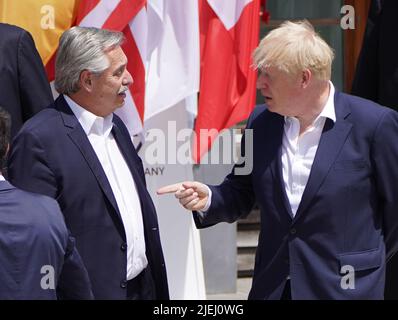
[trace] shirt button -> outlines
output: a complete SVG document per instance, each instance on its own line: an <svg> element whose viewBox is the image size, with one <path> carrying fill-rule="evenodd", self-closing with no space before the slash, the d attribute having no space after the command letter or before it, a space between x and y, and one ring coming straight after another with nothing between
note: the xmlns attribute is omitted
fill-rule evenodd
<svg viewBox="0 0 398 320"><path fill-rule="evenodd" d="M297 230L295 228L291 228L293 229L290 229L290 234L294 235L295 233L296 235Z"/></svg>
<svg viewBox="0 0 398 320"><path fill-rule="evenodd" d="M126 243L122 243L120 247L120 248L122 251L126 251L127 249L127 244Z"/></svg>
<svg viewBox="0 0 398 320"><path fill-rule="evenodd" d="M120 284L120 287L124 289L127 287L127 280L122 280Z"/></svg>

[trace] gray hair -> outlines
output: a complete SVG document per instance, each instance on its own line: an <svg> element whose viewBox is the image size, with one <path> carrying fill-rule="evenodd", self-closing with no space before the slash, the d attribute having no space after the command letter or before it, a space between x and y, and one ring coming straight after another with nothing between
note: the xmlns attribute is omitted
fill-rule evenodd
<svg viewBox="0 0 398 320"><path fill-rule="evenodd" d="M55 66L55 89L62 94L69 94L77 92L80 89L79 84L79 78L82 71L87 70L95 74L99 74L109 67L109 62L106 56L106 51L119 46L124 42L124 33L90 27L79 27L75 26L63 33L60 39L58 51Z"/></svg>
<svg viewBox="0 0 398 320"><path fill-rule="evenodd" d="M268 33L262 40L253 55L255 64L260 70L270 66L276 67L283 71L291 74L299 72L305 69L310 69L318 79L329 80L331 76L331 67L334 56L333 50L329 46L315 31L313 27L306 19L302 21L294 22L286 21L277 28Z"/></svg>

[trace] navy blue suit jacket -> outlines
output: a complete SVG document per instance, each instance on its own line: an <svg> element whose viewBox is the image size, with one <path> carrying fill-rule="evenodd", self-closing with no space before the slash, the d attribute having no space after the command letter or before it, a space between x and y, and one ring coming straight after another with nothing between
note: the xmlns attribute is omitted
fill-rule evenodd
<svg viewBox="0 0 398 320"><path fill-rule="evenodd" d="M248 299L280 299L288 275L291 279L292 299L382 299L385 281L385 260L398 250L398 199L397 195L398 175L398 113L367 100L336 92L335 97L336 123L327 118L303 197L294 219L284 189L281 167L281 147L284 128L284 118L262 106L256 108L248 121L248 128L254 129L254 150L252 174L241 176L230 174L220 186L211 186L213 196L210 208L201 222L196 215L195 220L199 228L223 221L232 222L248 214L256 201L261 211L261 230L256 256L253 283ZM344 266L351 266L355 272L355 289L343 289L346 272L341 272Z"/></svg>
<svg viewBox="0 0 398 320"><path fill-rule="evenodd" d="M9 161L9 177L11 182L22 189L33 191L47 195L57 200L64 215L67 227L75 238L78 250L88 271L96 299L126 299L126 276L127 264L126 237L120 213L110 185L99 161L83 129L61 94L50 108L45 109L26 122L12 143ZM169 299L165 265L160 240L156 212L146 186L142 162L136 152L127 130L120 118L114 115L113 120L114 124L112 132L133 176L141 202L148 262L156 285L156 298L161 299Z"/></svg>
<svg viewBox="0 0 398 320"><path fill-rule="evenodd" d="M53 102L53 97L41 59L36 49L33 39L29 33L25 30L16 26L0 23L0 105L10 113L12 120L11 135L15 136L23 123L35 114Z"/></svg>
<svg viewBox="0 0 398 320"><path fill-rule="evenodd" d="M61 211L56 201L48 197L19 190L6 181L0 181L0 299L89 299L93 297L87 272L75 247L73 238L69 236Z"/></svg>

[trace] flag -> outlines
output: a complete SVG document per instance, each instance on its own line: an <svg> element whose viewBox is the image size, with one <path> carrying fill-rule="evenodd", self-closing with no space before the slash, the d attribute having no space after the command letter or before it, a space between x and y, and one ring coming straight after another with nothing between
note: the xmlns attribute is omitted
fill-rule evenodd
<svg viewBox="0 0 398 320"><path fill-rule="evenodd" d="M175 105L186 98L197 94L199 89L199 28L198 5L197 0L187 0L183 1L177 0L148 0L148 52L148 76L145 108L145 119L148 119L157 114Z"/></svg>
<svg viewBox="0 0 398 320"><path fill-rule="evenodd" d="M170 295L171 299L205 299L205 287L200 238L199 232L196 228L192 219L173 197L160 197L155 193L159 187L181 181L193 180L192 165L178 161L177 150L181 150L183 146L190 146L189 135L185 143L177 137L188 128L192 129L190 113L196 114L197 106L196 99L199 88L199 74L200 64L198 0L148 0L147 9L148 24L147 47L147 75L144 124L148 135L148 140L141 149L141 154L146 172L159 172L146 175L147 187L151 195L158 213L159 228L167 267ZM167 147L164 153L166 158L155 163L149 161L149 157L145 155L151 147L149 135L153 132L160 132L165 139L163 147Z"/></svg>
<svg viewBox="0 0 398 320"><path fill-rule="evenodd" d="M196 139L194 140L193 155L195 162L200 162L200 158L211 148L211 144L217 136L217 131L227 128L247 118L255 104L255 91L256 73L252 66L251 55L258 43L259 31L259 0L199 0L200 24L200 53L201 61L200 90L198 112L195 127ZM206 134L206 139L200 138L202 129L209 129L209 142Z"/></svg>
<svg viewBox="0 0 398 320"><path fill-rule="evenodd" d="M59 39L63 32L72 26L76 17L79 0L60 1L58 0L26 0L22 1L10 0L0 0L0 21L2 22L16 25L30 32L35 42L38 51L42 59L44 65L48 64L50 60L53 56L58 46Z"/></svg>

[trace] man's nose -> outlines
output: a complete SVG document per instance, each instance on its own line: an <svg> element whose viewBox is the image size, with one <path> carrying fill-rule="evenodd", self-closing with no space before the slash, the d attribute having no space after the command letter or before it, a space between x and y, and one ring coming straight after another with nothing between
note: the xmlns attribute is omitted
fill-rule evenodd
<svg viewBox="0 0 398 320"><path fill-rule="evenodd" d="M125 75L123 79L123 85L128 86L129 86L133 83L133 79L131 75L127 69L125 71Z"/></svg>

